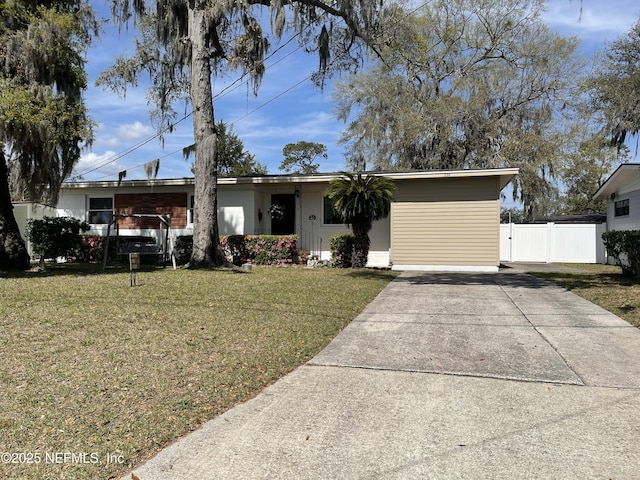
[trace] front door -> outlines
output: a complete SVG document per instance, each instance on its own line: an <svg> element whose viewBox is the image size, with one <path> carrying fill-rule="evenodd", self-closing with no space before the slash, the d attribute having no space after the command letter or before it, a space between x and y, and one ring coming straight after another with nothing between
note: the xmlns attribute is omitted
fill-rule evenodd
<svg viewBox="0 0 640 480"><path fill-rule="evenodd" d="M295 233L295 194L273 194L271 197L271 233L274 235L289 235Z"/></svg>

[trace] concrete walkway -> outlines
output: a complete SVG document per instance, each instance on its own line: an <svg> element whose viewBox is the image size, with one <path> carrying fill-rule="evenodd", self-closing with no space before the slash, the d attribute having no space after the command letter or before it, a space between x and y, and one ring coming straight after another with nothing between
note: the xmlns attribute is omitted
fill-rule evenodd
<svg viewBox="0 0 640 480"><path fill-rule="evenodd" d="M490 274L406 273L397 278L319 355L248 402L225 413L168 448L134 471L140 480L273 479L640 479L640 331L599 307L563 289L522 273Z"/></svg>

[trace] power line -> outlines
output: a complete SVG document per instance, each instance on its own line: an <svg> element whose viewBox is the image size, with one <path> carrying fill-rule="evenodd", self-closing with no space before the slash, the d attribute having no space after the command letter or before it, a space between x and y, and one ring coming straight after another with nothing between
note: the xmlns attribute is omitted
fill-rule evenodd
<svg viewBox="0 0 640 480"><path fill-rule="evenodd" d="M101 169L115 162L141 148L145 145L168 131L171 131L175 126L191 116L193 112L189 112L179 120L163 130L133 146L128 148L108 159L99 165L78 173L72 178L77 178ZM239 122L296 88L303 83L311 78L314 74L311 74L294 84L231 123L231 125ZM245 71L241 76L225 87L212 98L214 102L224 97L250 81ZM293 35L283 44L266 57L265 61L272 58L306 30L303 30ZM265 67L265 71L273 67L283 61L294 53L303 48L303 46L299 46L294 49L273 63ZM427 0L405 14L402 18L406 18L432 2L432 0ZM164 158L183 150L181 149L159 158ZM145 163L133 167L129 167L128 170L139 168ZM311 28L313 24L310 24L307 29ZM327 16L326 11L322 16Z"/></svg>
<svg viewBox="0 0 640 480"><path fill-rule="evenodd" d="M139 149L143 146L167 132L172 130L175 126L190 116L192 111L179 120L161 131L131 147L128 148L109 158L98 165L77 173L73 178L78 178L103 168L115 162ZM249 81L250 79L243 80L247 76L246 72L224 88L217 94L213 96L213 101L219 100ZM306 30L303 30L291 36L285 43L281 45L265 58L265 61L270 59L283 49L295 39L301 35ZM302 48L301 45L265 68L265 71L281 62L288 57ZM310 24L307 29L311 28Z"/></svg>
<svg viewBox="0 0 640 480"><path fill-rule="evenodd" d="M128 148L117 154L116 154L97 166L92 167L87 170L82 171L76 174L73 178L78 178L103 168L113 163L131 153L137 150L148 143L157 138L164 133L173 129L177 125L191 116L191 112L161 131L131 147Z"/></svg>
<svg viewBox="0 0 640 480"><path fill-rule="evenodd" d="M296 88L303 83L309 80L313 75L309 75L295 84L289 87L285 90L276 95L267 101L259 105L259 106L232 122L232 125L242 120L261 109L272 102Z"/></svg>
<svg viewBox="0 0 640 480"><path fill-rule="evenodd" d="M174 151L166 154L156 158L160 160L162 160L161 159L175 155L177 153L182 153L184 149L185 148L181 148L179 149ZM127 172L141 168L149 162L144 162L142 163L131 167L127 167L126 170ZM105 179L112 176L111 172L108 174L97 178L94 180L100 180Z"/></svg>

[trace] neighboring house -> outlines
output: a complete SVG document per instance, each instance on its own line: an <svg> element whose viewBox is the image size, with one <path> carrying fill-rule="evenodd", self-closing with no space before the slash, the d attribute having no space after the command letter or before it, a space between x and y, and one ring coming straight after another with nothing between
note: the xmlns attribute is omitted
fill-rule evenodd
<svg viewBox="0 0 640 480"><path fill-rule="evenodd" d="M18 202L13 202L14 214L16 220L22 237L25 241L28 253L33 257L33 253L31 245L27 238L26 232L29 220L36 219L41 219L46 216L51 217L56 217L56 210L52 207L33 202L25 201L16 201Z"/></svg>
<svg viewBox="0 0 640 480"><path fill-rule="evenodd" d="M640 163L626 163L620 165L608 179L603 184L594 195L594 200L607 199L607 231L614 230L640 230Z"/></svg>
<svg viewBox="0 0 640 480"><path fill-rule="evenodd" d="M391 265L394 269L498 271L499 262L499 230L500 192L518 173L517 168L505 169L371 173L392 178L398 187L389 217L373 223L368 266L387 267ZM324 259L330 258L328 239L332 234L351 231L336 217L330 201L323 194L331 179L337 178L339 174L316 174L312 175L271 175L218 179L219 235L242 234L296 234L299 238L299 248L309 250ZM171 216L171 236L193 233L194 178L151 180L63 183L57 210L57 216L71 216L91 223L91 233L105 235L114 215L159 214ZM122 217L117 220L120 235L152 235L158 239L161 232L158 219L149 218ZM283 217L273 219L270 213L273 205L278 205Z"/></svg>

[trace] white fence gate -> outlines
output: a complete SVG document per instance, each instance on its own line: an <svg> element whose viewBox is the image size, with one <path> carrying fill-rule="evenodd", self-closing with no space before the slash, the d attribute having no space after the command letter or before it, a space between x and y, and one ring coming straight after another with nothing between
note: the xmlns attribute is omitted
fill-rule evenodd
<svg viewBox="0 0 640 480"><path fill-rule="evenodd" d="M500 261L511 262L541 262L546 263L557 262L580 263L606 263L607 259L604 244L601 237L606 228L606 224L557 224L553 223L539 224L510 224L500 224Z"/></svg>

